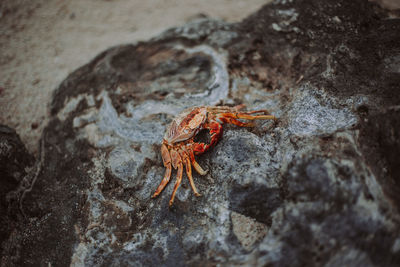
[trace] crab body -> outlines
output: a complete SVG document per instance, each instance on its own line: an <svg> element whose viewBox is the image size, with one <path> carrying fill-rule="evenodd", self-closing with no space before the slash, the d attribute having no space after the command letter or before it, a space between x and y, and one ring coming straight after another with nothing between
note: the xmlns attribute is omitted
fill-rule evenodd
<svg viewBox="0 0 400 267"><path fill-rule="evenodd" d="M228 123L243 127L253 126L252 122L243 122L238 119L248 120L265 119L271 119L275 120L275 116L269 114L267 110L241 111L244 105L240 105L235 107L221 106L209 106L193 107L185 110L176 117L173 120L168 127L164 136L161 147L161 153L164 165L166 169L164 177L153 195L153 198L159 195L163 190L170 180L171 176L172 168L177 169L177 178L169 204L170 206L173 204L176 192L182 180L184 166L192 189L196 196L200 196L193 181L191 166L201 175L208 173L195 161L195 155L199 155L205 152L216 144L221 137L223 129L221 125ZM210 142L195 142L196 135L203 129L209 130Z"/></svg>

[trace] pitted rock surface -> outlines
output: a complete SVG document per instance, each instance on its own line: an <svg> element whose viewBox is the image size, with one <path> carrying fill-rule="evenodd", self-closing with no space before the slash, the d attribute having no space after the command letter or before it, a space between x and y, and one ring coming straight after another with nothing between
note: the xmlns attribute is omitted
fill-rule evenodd
<svg viewBox="0 0 400 267"><path fill-rule="evenodd" d="M241 23L230 24L210 19L200 19L170 30L147 42L111 48L71 74L58 88L51 104L51 120L43 134L40 167L37 179L20 203L27 218L19 222L17 231L2 244L2 264L6 266L33 265L114 266L267 266L396 266L400 265L399 135L400 77L399 73L400 21L368 1L275 1ZM202 197L195 197L185 177L172 208L167 208L173 185L169 184L157 199L150 198L163 176L164 170L159 150L165 129L172 118L187 107L205 105L234 105L245 103L248 109L266 109L279 118L278 122L258 121L255 128L224 127L224 136L212 150L198 157L199 164L210 171L205 176L193 175Z"/></svg>

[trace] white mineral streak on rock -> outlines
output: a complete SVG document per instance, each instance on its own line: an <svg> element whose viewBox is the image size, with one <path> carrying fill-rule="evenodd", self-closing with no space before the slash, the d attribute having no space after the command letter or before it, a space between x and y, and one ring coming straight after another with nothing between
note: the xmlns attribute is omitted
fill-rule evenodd
<svg viewBox="0 0 400 267"><path fill-rule="evenodd" d="M326 69L322 74L323 77L327 79L333 79L335 77L334 74L334 68L332 66L332 56L330 55L329 54L326 58Z"/></svg>
<svg viewBox="0 0 400 267"><path fill-rule="evenodd" d="M149 100L132 107L132 102L127 105L128 113L132 114L132 119L140 120L141 119L152 114L156 114L163 113L175 116L186 108L194 106L215 105L222 100L227 98L229 90L229 76L226 61L227 61L225 53L218 51L207 45L201 45L193 47L184 47L186 46L175 44L172 49L182 50L189 54L202 53L208 56L212 64L211 71L211 78L207 85L207 88L204 92L195 94L187 93L182 97L182 101L170 100L167 98L161 102L159 101ZM147 129L150 126L146 126ZM153 125L154 123L148 125Z"/></svg>
<svg viewBox="0 0 400 267"><path fill-rule="evenodd" d="M123 140L127 140L136 142L157 143L162 140L162 136L164 129L161 124L156 121L148 122L139 122L139 118L135 116L133 118L125 117L123 114L119 115L113 106L111 100L108 95L104 90L101 95L103 102L101 107L99 111L99 120L97 123L101 132L119 136ZM152 111L155 113L149 113L146 115L159 113ZM104 145L108 145L105 139L104 141Z"/></svg>
<svg viewBox="0 0 400 267"><path fill-rule="evenodd" d="M150 144L157 143L162 139L162 135L164 131L164 127L159 123L155 121L151 122L140 122L138 117L129 118L123 115L119 115L113 106L111 100L106 91L104 91L97 97L102 100L102 104L100 108L97 112L93 109L89 110L84 114L75 118L73 122L74 127L79 127L86 125L81 133L82 137L88 140L93 145L97 147L106 147L118 144L122 142L130 141ZM160 111L153 108L154 115ZM153 114L149 112L146 115Z"/></svg>
<svg viewBox="0 0 400 267"><path fill-rule="evenodd" d="M96 108L92 108L87 110L86 109L85 114L84 114L79 117L75 117L73 120L73 126L74 128L78 128L84 126L85 124L92 123L96 122L98 110Z"/></svg>
<svg viewBox="0 0 400 267"><path fill-rule="evenodd" d="M85 93L86 94L81 94L75 97L69 99L65 101L63 109L62 109L58 112L57 116L60 121L65 121L65 120L69 115L71 112L75 111L79 103L84 99L85 99L88 106L94 106L94 99L92 95L89 95Z"/></svg>
<svg viewBox="0 0 400 267"><path fill-rule="evenodd" d="M222 53L217 51L211 47L206 45L201 45L190 48L184 47L180 45L176 45L175 48L177 49L181 49L190 54L198 53L202 53L207 55L211 58L212 66L212 76L213 80L210 80L208 86L207 84L208 89L204 92L199 94L187 95L184 97L191 99L196 97L196 102L199 101L204 104L200 105L215 105L227 97L229 90L229 74L227 68L226 59L226 55Z"/></svg>
<svg viewBox="0 0 400 267"><path fill-rule="evenodd" d="M132 119L139 120L149 115L162 113L169 114L173 116L177 115L178 114L185 108L186 108L186 104L185 107L182 102L182 105L176 103L170 102L165 101L165 102L156 101L152 100L148 100L141 103L135 106L132 106L131 103L128 103L127 108L128 112L132 115ZM161 136L162 139L162 136L164 132L163 132Z"/></svg>

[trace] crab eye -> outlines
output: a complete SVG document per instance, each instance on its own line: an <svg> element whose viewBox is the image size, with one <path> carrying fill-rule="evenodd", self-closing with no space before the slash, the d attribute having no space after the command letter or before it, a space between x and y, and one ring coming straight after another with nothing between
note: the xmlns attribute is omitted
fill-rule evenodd
<svg viewBox="0 0 400 267"><path fill-rule="evenodd" d="M202 143L207 144L207 145L211 143L211 137L210 133L208 129L201 129L194 138L194 142L198 143Z"/></svg>

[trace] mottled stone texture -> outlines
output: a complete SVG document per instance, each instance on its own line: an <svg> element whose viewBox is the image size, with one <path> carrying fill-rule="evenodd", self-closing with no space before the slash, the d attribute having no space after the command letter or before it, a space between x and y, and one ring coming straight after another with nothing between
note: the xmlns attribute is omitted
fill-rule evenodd
<svg viewBox="0 0 400 267"><path fill-rule="evenodd" d="M42 137L40 158L30 174L34 183L21 198L21 211L26 217L18 222L12 235L2 243L2 265L7 266L31 265L144 266L232 266L236 265L271 266L398 266L400 262L400 137L400 21L367 1L282 1L272 3L239 24L228 24L210 19L200 19L170 30L147 42L111 48L69 76L58 88L51 104L51 119ZM194 197L186 177L179 189L173 208L167 208L173 185L168 186L157 200L150 198L164 173L159 150L165 126L184 108L196 105L233 105L245 103L249 109L267 109L279 118L278 122L261 121L249 129L225 126L223 139L210 152L198 157L199 164L210 171L206 176L193 175L202 197Z"/></svg>
<svg viewBox="0 0 400 267"><path fill-rule="evenodd" d="M27 174L31 171L34 164L34 160L33 156L29 154L19 137L14 130L4 125L0 125L0 216L0 244L7 240L14 231L18 231L17 226L17 222L22 219L19 209L19 200L22 196L23 192L29 188L22 188L29 184L27 180L30 176Z"/></svg>

